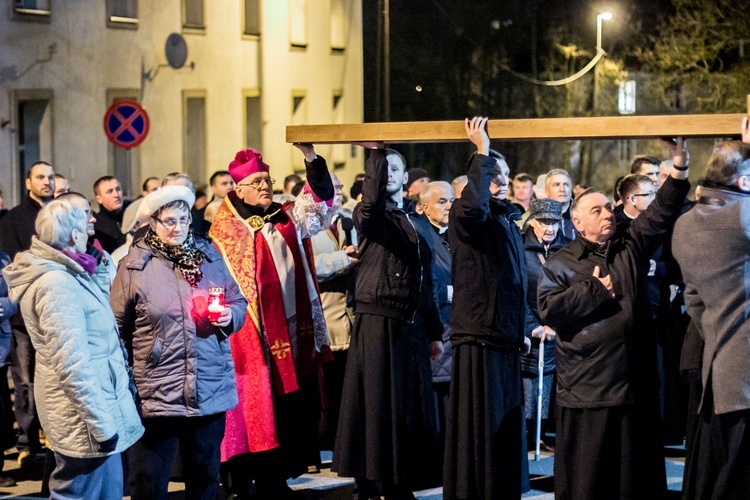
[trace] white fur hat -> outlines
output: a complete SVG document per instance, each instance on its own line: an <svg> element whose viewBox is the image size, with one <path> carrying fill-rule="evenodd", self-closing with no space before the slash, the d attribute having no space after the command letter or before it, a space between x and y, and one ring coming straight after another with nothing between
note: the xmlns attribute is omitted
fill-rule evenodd
<svg viewBox="0 0 750 500"><path fill-rule="evenodd" d="M144 197L138 208L137 220L143 224L147 223L151 216L153 214L166 204L180 200L185 201L191 208L195 202L195 195L188 187L180 185L168 185L160 188Z"/></svg>

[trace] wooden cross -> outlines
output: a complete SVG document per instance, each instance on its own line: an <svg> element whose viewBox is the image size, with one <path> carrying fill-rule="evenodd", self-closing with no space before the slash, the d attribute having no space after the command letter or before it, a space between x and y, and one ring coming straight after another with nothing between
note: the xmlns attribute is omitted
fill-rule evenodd
<svg viewBox="0 0 750 500"><path fill-rule="evenodd" d="M725 137L739 135L744 114L620 116L610 117L518 119L488 120L488 130L491 140L522 140L625 139L669 137ZM291 143L295 142L324 144L378 141L389 143L418 143L467 141L463 121L429 121L425 122L399 122L334 125L308 125L286 126L286 142ZM750 117L750 94L747 98L748 112Z"/></svg>

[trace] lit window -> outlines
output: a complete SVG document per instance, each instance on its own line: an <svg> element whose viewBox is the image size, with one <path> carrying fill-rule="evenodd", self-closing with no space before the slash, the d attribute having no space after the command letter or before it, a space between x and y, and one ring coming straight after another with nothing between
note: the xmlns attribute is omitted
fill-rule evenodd
<svg viewBox="0 0 750 500"><path fill-rule="evenodd" d="M618 103L618 109L621 114L634 114L636 110L636 80L630 80L628 81L620 82L619 86Z"/></svg>

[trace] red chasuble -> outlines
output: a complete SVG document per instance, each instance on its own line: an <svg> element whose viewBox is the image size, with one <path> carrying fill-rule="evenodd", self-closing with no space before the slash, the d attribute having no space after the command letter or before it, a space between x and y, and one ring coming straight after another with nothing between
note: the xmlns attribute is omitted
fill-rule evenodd
<svg viewBox="0 0 750 500"><path fill-rule="evenodd" d="M225 436L221 448L222 462L241 453L265 451L279 446L274 423L273 391L280 395L299 390L297 375L310 375L319 371L321 357L330 356L330 351L325 345L318 354L315 343L316 314L323 316L319 303L311 304L304 263L293 221L285 212L277 217L273 227L282 237L291 253L294 262L295 310L293 330L287 323L282 287L272 251L261 231L257 231L239 215L227 196L222 204L211 227L210 235L248 301L247 317L243 328L229 338L234 361L239 403L238 407L227 412ZM303 242L308 269L314 274L313 255L308 237ZM295 346L290 338L290 329L294 332ZM296 367L293 349L297 356Z"/></svg>

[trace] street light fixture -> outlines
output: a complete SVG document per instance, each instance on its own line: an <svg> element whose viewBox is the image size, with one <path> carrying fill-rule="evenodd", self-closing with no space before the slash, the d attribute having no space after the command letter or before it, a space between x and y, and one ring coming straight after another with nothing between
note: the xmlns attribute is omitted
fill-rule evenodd
<svg viewBox="0 0 750 500"><path fill-rule="evenodd" d="M611 20L613 16L611 12L605 12L597 14L597 43L596 45L597 49L601 49L602 37L602 21Z"/></svg>

